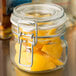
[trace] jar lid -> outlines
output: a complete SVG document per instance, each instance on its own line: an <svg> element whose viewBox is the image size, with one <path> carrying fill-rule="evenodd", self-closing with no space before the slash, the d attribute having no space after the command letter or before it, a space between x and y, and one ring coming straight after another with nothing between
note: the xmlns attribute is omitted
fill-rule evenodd
<svg viewBox="0 0 76 76"><path fill-rule="evenodd" d="M17 26L20 24L22 25L19 27L23 28L24 31L29 31L27 32L34 30L35 30L35 28L34 24L37 23L44 23L44 25L40 26L38 26L38 29L43 30L50 29L56 27L54 28L61 26L64 22L65 24L65 22L67 19L65 12L64 14L64 10L61 6L54 4L25 4L15 7L13 12L11 16L11 19L10 19L12 23L13 24ZM51 24L46 24L46 22L51 22ZM32 15L27 15L30 14L36 14L34 16ZM42 16L39 16L40 13Z"/></svg>

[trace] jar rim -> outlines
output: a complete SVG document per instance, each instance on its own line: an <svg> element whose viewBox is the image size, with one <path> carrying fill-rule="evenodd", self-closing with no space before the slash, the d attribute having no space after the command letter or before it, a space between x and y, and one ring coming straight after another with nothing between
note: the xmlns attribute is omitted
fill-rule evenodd
<svg viewBox="0 0 76 76"><path fill-rule="evenodd" d="M21 22L21 20L24 20L24 21L22 21L24 24L26 22L28 23L29 20L29 23L34 24L36 20L36 22L48 22L51 21L51 22L54 21L57 23L53 24L51 26L47 26L47 25L46 26L39 26L39 29L48 29L49 28L57 27L63 24L63 23L65 23L66 19L67 19L66 14L64 13L64 9L61 6L55 4L22 4L22 5L20 5L14 8L14 11L13 14L11 15L11 21L14 25L18 26L18 23ZM37 21L36 19L27 16L23 16L24 14L21 14L21 12L23 10L23 11L29 10L27 8L34 8L35 7L37 9L37 6L40 9L40 7L42 7L43 10L47 10L47 9L50 9L47 12L44 12L47 13L47 12L52 13L52 16L49 16L49 17L43 17L43 18L39 18ZM31 29L34 30L35 28L34 26L27 26L27 29L26 29L27 31L31 31ZM24 10L26 6L26 10ZM28 28L30 28L29 30L27 30ZM52 9L52 12L51 12L51 9ZM16 20L16 17L18 20ZM22 13L24 13L24 12L22 12ZM41 6L39 7L39 6ZM48 8L48 7L50 7ZM19 12L20 11L20 13ZM18 21L16 22L16 21ZM46 8L45 8L46 7ZM44 9L43 8L44 8ZM27 11L28 12L28 11ZM26 13L26 12L25 12ZM19 18L19 19L18 18ZM26 26L25 26L26 27ZM24 27L23 28L24 28ZM31 28L30 27L31 27Z"/></svg>
<svg viewBox="0 0 76 76"><path fill-rule="evenodd" d="M41 21L38 21L38 22L52 21L52 20L55 20L61 18L63 15L64 14L64 9L61 6L54 4L51 3L51 4L23 4L14 8L14 14L17 15L18 17L21 17L25 19L28 18L28 19L32 18L33 19L32 17L29 17L29 16L25 16L25 13L30 11L29 10L34 10L35 12L37 11L37 12L39 11L43 13L43 9L45 13L49 13L53 15L47 18L47 17L44 17L42 18L42 21L40 17L38 20L41 20ZM44 9L48 9L45 11ZM37 9L39 10L37 11ZM40 9L41 6L41 9ZM37 8L37 7L39 7ZM31 7L32 7L32 8ZM28 9L27 9L28 8ZM30 8L31 8L31 9ZM39 9L38 9L39 8ZM43 8L44 8L44 9ZM36 11L35 10L36 10ZM41 10L42 10L42 11ZM49 11L50 10L50 11Z"/></svg>

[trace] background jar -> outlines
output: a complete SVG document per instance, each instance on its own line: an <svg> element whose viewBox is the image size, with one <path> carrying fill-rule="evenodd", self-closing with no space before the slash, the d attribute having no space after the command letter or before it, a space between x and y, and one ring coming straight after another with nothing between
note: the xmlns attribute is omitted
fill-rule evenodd
<svg viewBox="0 0 76 76"><path fill-rule="evenodd" d="M11 16L12 29L13 35L13 36L10 43L10 55L11 61L15 66L24 71L31 72L41 72L55 70L62 68L65 64L67 60L67 44L65 39L64 41L65 25L67 18L65 13L64 12L63 8L55 4L27 4L29 5L23 4L23 5L17 6L14 10Z"/></svg>

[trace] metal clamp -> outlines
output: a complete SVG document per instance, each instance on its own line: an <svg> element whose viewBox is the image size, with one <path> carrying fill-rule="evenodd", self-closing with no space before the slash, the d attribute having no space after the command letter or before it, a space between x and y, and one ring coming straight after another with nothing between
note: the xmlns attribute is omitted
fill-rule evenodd
<svg viewBox="0 0 76 76"><path fill-rule="evenodd" d="M20 46L19 55L19 65L27 67L32 67L33 64L33 45L34 47L33 43L35 41L32 42L32 46L30 47L26 47L28 48L26 49L31 48L32 50L31 49L32 55L31 59L32 57L31 61L31 65L25 65L20 63L21 55L21 49L23 40L21 38L20 42ZM31 35L33 38L34 41L34 36L33 34Z"/></svg>
<svg viewBox="0 0 76 76"><path fill-rule="evenodd" d="M37 39L38 31L38 27L35 21L35 25L36 37L34 37L34 34L30 35L24 34L26 36L30 36L32 40L33 39L32 43L31 41L32 46L27 48L27 49L30 48L31 48L32 58L31 56L32 60L31 58L31 64L29 65L27 65L21 64L20 58L21 60L21 52L22 44L23 40L19 38L23 35L20 31L19 33L19 24L18 27L18 41L20 44L19 57L19 65L27 67L32 67L33 63L33 45L34 47L37 43Z"/></svg>

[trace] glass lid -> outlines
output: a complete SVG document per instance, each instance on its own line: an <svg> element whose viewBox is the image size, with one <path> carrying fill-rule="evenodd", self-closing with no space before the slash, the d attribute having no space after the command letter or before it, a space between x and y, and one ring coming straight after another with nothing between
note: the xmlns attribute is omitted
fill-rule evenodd
<svg viewBox="0 0 76 76"><path fill-rule="evenodd" d="M24 30L29 31L31 31L35 29L35 28L34 24L41 25L43 26L38 26L38 28L43 30L52 28L57 27L63 24L64 22L65 24L65 22L67 18L66 19L66 14L64 13L64 9L58 5L54 4L25 4L15 7L13 13L11 17L11 21L14 25L19 26L17 25L21 24L21 26Z"/></svg>

